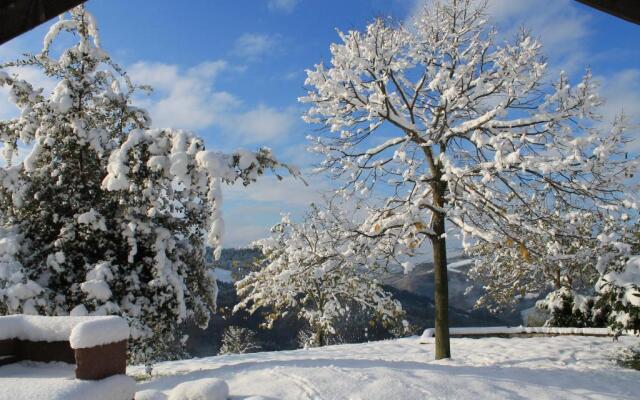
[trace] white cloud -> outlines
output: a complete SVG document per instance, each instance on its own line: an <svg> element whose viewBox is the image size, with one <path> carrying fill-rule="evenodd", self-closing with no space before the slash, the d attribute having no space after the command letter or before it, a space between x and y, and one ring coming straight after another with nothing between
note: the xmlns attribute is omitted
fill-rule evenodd
<svg viewBox="0 0 640 400"><path fill-rule="evenodd" d="M216 91L214 86L216 79L221 72L228 70L227 62L219 60L204 62L193 67L183 70L176 65L157 63L139 62L129 67L129 74L135 83L151 85L154 89L155 94L148 98L139 99L138 103L150 111L154 126L171 127L187 129L199 129L208 127L220 121L231 108L239 105L240 101L231 94L224 91Z"/></svg>
<svg viewBox="0 0 640 400"><path fill-rule="evenodd" d="M279 41L278 37L273 35L252 33L245 33L235 40L233 52L238 55L249 60L254 60L258 59L277 48Z"/></svg>
<svg viewBox="0 0 640 400"><path fill-rule="evenodd" d="M260 143L274 143L286 137L290 132L296 122L297 118L292 110L280 110L260 104L255 108L243 113L227 116L224 125L235 134L241 135L241 142L247 144Z"/></svg>
<svg viewBox="0 0 640 400"><path fill-rule="evenodd" d="M279 109L260 104L253 108L248 108L241 100L231 93L216 89L217 78L222 74L238 72L238 68L230 66L226 61L208 61L187 69L171 64L139 62L129 67L129 74L134 82L140 84L148 84L154 88L154 93L148 97L141 96L136 99L136 103L150 112L154 127L169 127L193 130L198 130L211 127L218 127L229 133L229 141L233 144L275 144L290 133L298 118L293 109Z"/></svg>
<svg viewBox="0 0 640 400"><path fill-rule="evenodd" d="M272 11L278 11L286 13L292 13L295 8L299 2L299 0L268 0L268 9Z"/></svg>
<svg viewBox="0 0 640 400"><path fill-rule="evenodd" d="M502 35L507 38L515 36L522 27L530 29L533 35L540 38L546 55L550 57L553 62L551 67L565 70L569 72L577 72L583 70L588 62L586 45L590 30L590 17L575 6L575 2L571 0L517 0L492 0L487 4L491 22L498 26Z"/></svg>
<svg viewBox="0 0 640 400"><path fill-rule="evenodd" d="M288 144L285 149L280 149L277 155L279 159L285 160L291 163L301 169L306 169L308 168L313 169L323 160L323 156L315 152L307 151L310 143L307 141L303 141L301 142Z"/></svg>
<svg viewBox="0 0 640 400"><path fill-rule="evenodd" d="M602 88L601 87L602 96L606 101L603 108L603 113L605 118L610 120L616 115L624 111L628 116L636 118L636 124L640 116L638 113L640 109L640 69L635 68L620 71L608 77L598 77L597 79L601 82Z"/></svg>
<svg viewBox="0 0 640 400"><path fill-rule="evenodd" d="M605 122L611 122L618 115L624 113L629 120L628 121L632 132L629 136L637 137L640 129L640 69L636 68L622 70L607 77L596 77L601 83L601 94L605 101L601 111ZM636 139L629 147L629 151L636 153L640 153L640 140Z"/></svg>
<svg viewBox="0 0 640 400"><path fill-rule="evenodd" d="M280 219L280 214L284 212L291 213L295 217L301 216L310 203L319 201L322 192L326 192L329 187L327 182L323 177L316 175L305 175L304 179L308 182L308 187L300 180L286 175L282 181L271 175L259 177L257 182L245 187L239 184L223 188L224 203L223 212L226 227L224 243L225 247L233 246L235 247L248 245L251 241L269 236L270 227Z"/></svg>
<svg viewBox="0 0 640 400"><path fill-rule="evenodd" d="M298 80L301 82L305 81L304 80L304 76L305 76L303 71L293 71L286 73L283 77L284 80L292 81L294 80Z"/></svg>
<svg viewBox="0 0 640 400"><path fill-rule="evenodd" d="M271 203L281 205L282 210L297 207L305 207L312 202L318 199L322 191L328 188L326 181L317 175L304 176L307 185L302 181L285 174L283 180L278 180L275 176L271 175L264 176L258 179L258 181L246 187L241 184L236 184L224 189L224 193L225 201L255 201L263 203Z"/></svg>
<svg viewBox="0 0 640 400"><path fill-rule="evenodd" d="M247 247L254 241L269 236L269 228L264 225L252 224L234 224L233 226L227 227L227 231L223 239L223 246L226 248L232 247L237 248Z"/></svg>

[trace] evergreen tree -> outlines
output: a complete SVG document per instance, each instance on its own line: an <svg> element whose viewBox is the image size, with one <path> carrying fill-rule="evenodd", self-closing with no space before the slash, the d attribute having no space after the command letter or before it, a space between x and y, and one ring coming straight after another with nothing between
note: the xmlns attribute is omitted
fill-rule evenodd
<svg viewBox="0 0 640 400"><path fill-rule="evenodd" d="M211 245L219 254L223 228L220 185L241 180L246 186L265 170L279 165L265 148L255 153L240 151L228 155L206 150L202 139L187 132L164 129L149 129L150 119L146 111L131 105L135 88L125 73L101 48L95 20L82 6L71 11L69 19L61 19L51 27L45 38L43 52L0 67L34 66L58 82L51 95L35 88L27 82L0 70L0 86L10 87L11 99L21 111L18 118L0 122L0 139L4 144L5 165L0 169L0 213L3 217L0 235L0 313L35 313L49 315L118 314L128 318L131 328L130 354L134 363L181 356L184 340L180 327L185 320L191 318L204 327L215 307L217 289L215 279L204 264L205 245ZM79 42L55 58L48 53L51 43L63 30L73 33ZM14 162L20 143L31 148L23 162Z"/></svg>

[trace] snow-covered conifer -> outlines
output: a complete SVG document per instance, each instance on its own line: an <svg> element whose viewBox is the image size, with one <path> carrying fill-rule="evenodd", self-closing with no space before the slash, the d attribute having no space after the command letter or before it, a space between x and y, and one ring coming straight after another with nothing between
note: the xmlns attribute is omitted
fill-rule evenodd
<svg viewBox="0 0 640 400"><path fill-rule="evenodd" d="M190 317L204 326L215 307L217 284L204 263L205 245L214 246L219 253L223 229L220 184L240 180L247 185L266 169L279 165L266 148L254 153L242 150L230 155L206 150L202 139L187 132L165 129L149 129L150 119L145 111L132 105L132 96L136 88L101 47L95 20L82 6L53 24L45 38L42 53L0 66L0 86L9 87L11 99L21 112L17 118L0 122L0 133L5 161L0 171L0 212L3 217L0 242L0 313L36 313L49 315L120 314L129 320L132 332L130 345L132 360L139 362L175 356L182 352L181 324ZM26 65L35 67L58 82L51 94L5 71ZM64 30L73 33L79 41L56 58L50 54L51 43ZM20 146L29 148L24 161L16 161Z"/></svg>
<svg viewBox="0 0 640 400"><path fill-rule="evenodd" d="M636 335L640 335L640 256L637 255L630 258L623 267L606 271L597 282L596 289L600 297L599 304L602 307L610 307L611 311L608 322L609 327L617 333L627 330L634 332Z"/></svg>
<svg viewBox="0 0 640 400"><path fill-rule="evenodd" d="M436 358L449 357L446 252L446 224L461 235L465 246L481 241L496 244L512 243L523 252L533 253L522 239L521 231L544 234L539 222L553 217L558 202L566 209L593 210L616 207L633 191L625 186L625 179L635 171L636 162L625 158L625 121L617 120L610 131L596 130L597 108L601 103L591 73L587 71L582 80L573 85L563 72L551 84L540 41L524 31L511 41L502 43L486 21L483 3L470 0L450 0L430 2L416 17L413 26L407 27L379 18L360 31L339 32L340 42L330 45L330 62L307 71L307 95L299 99L310 106L305 120L328 128L312 139L312 149L324 155L323 168L344 182L339 192L348 197L358 196L369 199L369 217L356 231L371 238L395 237L395 255L414 255L425 242L431 242L435 266ZM522 213L536 204L535 212ZM636 207L633 198L628 205Z"/></svg>

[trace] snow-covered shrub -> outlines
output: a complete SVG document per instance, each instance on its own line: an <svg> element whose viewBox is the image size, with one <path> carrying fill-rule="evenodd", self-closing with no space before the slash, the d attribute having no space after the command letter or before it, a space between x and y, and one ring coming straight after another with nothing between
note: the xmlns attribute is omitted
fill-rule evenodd
<svg viewBox="0 0 640 400"><path fill-rule="evenodd" d="M640 256L635 256L630 258L622 270L612 270L604 274L596 284L596 289L600 296L599 304L610 307L611 311L608 322L612 330L619 333L624 330L630 330L640 335Z"/></svg>
<svg viewBox="0 0 640 400"><path fill-rule="evenodd" d="M320 345L314 341L315 333L309 329L302 329L297 332L296 339L296 343L298 348L303 348L305 349L319 346Z"/></svg>
<svg viewBox="0 0 640 400"><path fill-rule="evenodd" d="M219 354L241 354L255 352L260 350L260 347L257 343L256 336L256 332L247 328L235 326L230 326L224 329Z"/></svg>
<svg viewBox="0 0 640 400"><path fill-rule="evenodd" d="M617 359L618 364L624 367L634 369L640 371L640 346L631 346L627 348L623 349L618 352Z"/></svg>
<svg viewBox="0 0 640 400"><path fill-rule="evenodd" d="M234 310L246 309L252 313L260 309L266 311L267 327L272 326L273 322L291 312L297 312L299 318L307 322L313 334L312 342L321 346L327 344L329 337L336 334L336 323L358 309L363 309L374 319L388 327L401 323L404 313L399 302L395 301L382 287L377 279L378 268L374 265L376 258L366 247L357 247L361 243L350 239L350 233L342 229L347 214L336 207L321 209L313 205L302 223L294 223L286 216L272 228L272 237L256 242L266 257L266 265L261 269L248 275L236 284L238 295L243 298Z"/></svg>
<svg viewBox="0 0 640 400"><path fill-rule="evenodd" d="M600 308L597 304L597 297L582 295L566 287L564 287L558 290L550 292L544 300L539 300L536 304L536 308L547 313L549 317L544 325L552 327L605 327L607 322L608 313L606 308Z"/></svg>
<svg viewBox="0 0 640 400"><path fill-rule="evenodd" d="M134 362L181 356L184 342L180 326L188 318L205 327L215 307L217 286L204 262L205 246L209 245L220 251L223 228L220 185L240 180L247 185L265 170L278 165L266 148L254 153L242 150L229 155L206 150L202 139L190 133L168 129L150 129L150 118L145 111L131 104L135 88L125 73L101 48L95 19L81 7L73 10L69 19L61 19L51 27L45 38L43 52L18 61L0 65L0 86L10 89L10 100L21 110L19 117L0 122L0 140L4 145L4 163L0 170L0 313L36 313L48 315L94 315L117 314L127 318L131 328L130 355ZM52 94L45 93L4 70L23 66L35 67L58 82ZM64 30L73 33L79 42L56 58L49 53L52 41ZM23 162L14 162L20 146L30 149Z"/></svg>

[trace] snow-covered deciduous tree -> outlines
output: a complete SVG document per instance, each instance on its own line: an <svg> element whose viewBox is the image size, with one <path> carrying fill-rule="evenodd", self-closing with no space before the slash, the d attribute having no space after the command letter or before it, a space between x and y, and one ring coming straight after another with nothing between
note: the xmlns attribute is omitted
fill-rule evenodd
<svg viewBox="0 0 640 400"><path fill-rule="evenodd" d="M272 228L272 237L255 242L266 258L264 267L248 275L236 284L238 295L243 298L234 310L246 309L252 313L260 309L267 311L267 327L271 326L275 321L290 312L297 312L300 319L307 321L313 333L313 344L320 346L326 345L329 336L335 333L335 326L339 319L352 312L352 308L366 311L376 320L389 326L402 323L403 312L400 303L392 299L391 295L385 292L376 278L377 268L371 264L376 258L363 246L351 240L352 232L342 229L348 216L337 207L330 205L325 210L312 205L305 219L300 223L291 222L285 215L280 223Z"/></svg>
<svg viewBox="0 0 640 400"><path fill-rule="evenodd" d="M0 313L36 313L49 315L120 314L128 319L131 327L130 351L134 363L175 356L183 352L180 324L191 317L204 327L215 307L217 286L204 262L205 244L219 249L223 230L220 185L240 180L247 185L265 170L279 165L265 148L255 153L240 151L228 155L206 150L202 139L187 132L164 129L149 129L150 119L145 111L130 104L135 88L121 68L117 66L101 48L95 19L80 6L53 25L44 39L44 48L40 54L0 66L0 86L9 87L11 99L20 110L18 118L0 122L0 140L4 145L4 163L0 171L0 213L3 217L0 231ZM33 66L58 82L52 93L45 93L6 71L21 66ZM72 32L79 41L55 58L49 52L52 41L63 31ZM29 149L24 161L15 160L20 146Z"/></svg>
<svg viewBox="0 0 640 400"><path fill-rule="evenodd" d="M550 218L539 222L540 230L536 232L521 230L520 235L521 241L527 244L526 248L511 241L497 245L490 243L481 243L468 249L467 253L475 258L475 264L469 272L471 279L482 284L486 294L479 298L476 306L486 307L493 311L514 304L526 295L538 295L548 293L546 297L536 303L536 307L546 312L549 317L545 324L549 326L596 327L608 326L618 332L626 329L639 331L638 305L634 303L640 279L633 271L637 268L633 259L640 249L640 237L638 237L637 212L622 209L618 212L603 210L596 212L559 210Z"/></svg>
<svg viewBox="0 0 640 400"><path fill-rule="evenodd" d="M256 333L250 329L237 326L230 326L224 329L221 346L218 354L222 355L229 354L242 354L260 351L260 347L256 341Z"/></svg>
<svg viewBox="0 0 640 400"><path fill-rule="evenodd" d="M509 240L501 244L483 243L468 248L467 253L476 260L469 272L470 279L481 284L485 292L477 301L476 306L495 311L514 305L525 296L539 296L551 291L563 289L563 293L570 293L572 297L595 295L594 285L601 275L599 271L624 265L624 261L638 245L638 238L635 232L637 227L630 223L626 212L619 218L605 210L598 212L575 210L565 210L560 205L553 214L538 222L539 231L535 232L522 229L518 232L520 243Z"/></svg>
<svg viewBox="0 0 640 400"><path fill-rule="evenodd" d="M534 253L522 240L521 231L545 233L539 222L552 218L559 203L565 209L591 210L616 207L626 196L625 180L636 168L635 162L624 158L624 120L617 120L610 131L596 130L597 107L601 102L589 71L578 84L571 84L564 73L550 83L539 41L524 31L511 42L499 42L495 31L487 25L483 3L470 0L452 0L431 2L416 16L414 26L406 27L378 18L363 31L339 32L341 42L330 45L331 61L307 71L308 94L299 100L310 105L305 121L328 128L312 139L312 150L324 155L323 168L342 181L341 195L369 197L370 215L357 231L371 238L395 237L395 254L412 256L426 242L431 242L435 267L436 337L436 358L449 358L447 269L445 224L458 230L465 246L480 241L497 244L511 242L524 253Z"/></svg>

